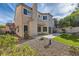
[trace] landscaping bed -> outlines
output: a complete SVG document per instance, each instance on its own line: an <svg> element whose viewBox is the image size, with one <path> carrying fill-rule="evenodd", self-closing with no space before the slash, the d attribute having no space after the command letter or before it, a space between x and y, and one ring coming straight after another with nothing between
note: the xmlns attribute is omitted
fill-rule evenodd
<svg viewBox="0 0 79 59"><path fill-rule="evenodd" d="M57 36L54 38L52 39L55 41L63 44L69 46L68 51L70 55L75 56L79 56L79 36L74 34L62 34L58 36Z"/></svg>
<svg viewBox="0 0 79 59"><path fill-rule="evenodd" d="M21 46L17 46L19 41L18 38L12 35L7 34L5 35L0 35L0 56L23 56L36 55L37 54L35 50L31 48L28 44L25 44Z"/></svg>

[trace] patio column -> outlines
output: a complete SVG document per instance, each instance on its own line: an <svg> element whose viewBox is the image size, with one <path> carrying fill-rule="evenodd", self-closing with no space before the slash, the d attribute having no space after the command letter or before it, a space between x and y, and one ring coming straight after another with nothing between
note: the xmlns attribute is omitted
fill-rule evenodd
<svg viewBox="0 0 79 59"><path fill-rule="evenodd" d="M41 26L41 33L43 33L43 26Z"/></svg>
<svg viewBox="0 0 79 59"><path fill-rule="evenodd" d="M49 35L49 27L47 27L47 32Z"/></svg>

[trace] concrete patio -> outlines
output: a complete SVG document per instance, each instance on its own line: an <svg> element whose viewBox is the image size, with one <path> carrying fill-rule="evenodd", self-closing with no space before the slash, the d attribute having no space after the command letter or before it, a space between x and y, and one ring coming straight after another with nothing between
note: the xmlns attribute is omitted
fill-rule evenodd
<svg viewBox="0 0 79 59"><path fill-rule="evenodd" d="M29 45L38 52L38 55L45 56L59 56L59 55L61 56L66 55L64 56L69 55L70 55L68 51L68 46L65 45L54 41L55 40L52 40L52 44L47 48L43 47L45 46L50 42L46 39L42 40L39 39L43 36L39 36L34 39L30 40L29 40L21 44L22 46L22 44L26 44L27 43ZM61 34L53 34L52 37L52 39L56 36Z"/></svg>

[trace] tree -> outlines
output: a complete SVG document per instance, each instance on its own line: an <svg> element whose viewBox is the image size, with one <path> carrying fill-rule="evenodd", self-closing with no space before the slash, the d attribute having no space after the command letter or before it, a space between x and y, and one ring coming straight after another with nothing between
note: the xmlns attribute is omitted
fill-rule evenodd
<svg viewBox="0 0 79 59"><path fill-rule="evenodd" d="M76 11L65 17L59 21L60 28L61 27L75 27L79 26L79 10L76 10Z"/></svg>
<svg viewBox="0 0 79 59"><path fill-rule="evenodd" d="M58 26L58 22L56 18L54 18L55 27L57 28Z"/></svg>

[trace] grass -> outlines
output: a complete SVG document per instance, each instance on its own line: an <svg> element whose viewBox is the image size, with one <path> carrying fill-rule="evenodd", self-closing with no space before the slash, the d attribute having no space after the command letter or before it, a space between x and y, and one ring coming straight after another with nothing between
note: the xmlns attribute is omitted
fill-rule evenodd
<svg viewBox="0 0 79 59"><path fill-rule="evenodd" d="M0 56L30 56L37 55L37 52L33 49L27 44L25 44L21 46L17 46L18 42L18 38L14 36L8 34L6 35L0 35Z"/></svg>
<svg viewBox="0 0 79 59"><path fill-rule="evenodd" d="M53 40L57 41L58 42L62 43L66 45L75 47L79 47L79 36L77 36L70 34L63 34L59 36L56 36Z"/></svg>

